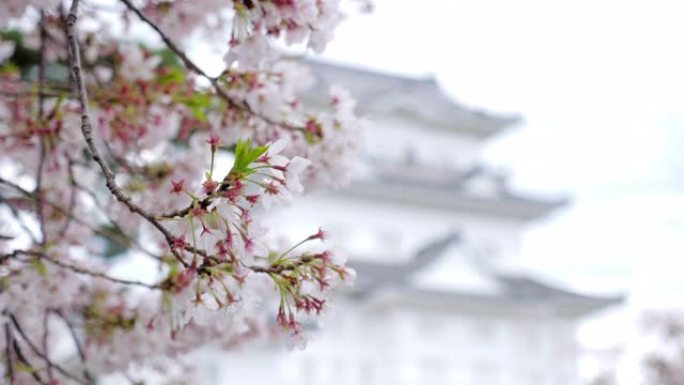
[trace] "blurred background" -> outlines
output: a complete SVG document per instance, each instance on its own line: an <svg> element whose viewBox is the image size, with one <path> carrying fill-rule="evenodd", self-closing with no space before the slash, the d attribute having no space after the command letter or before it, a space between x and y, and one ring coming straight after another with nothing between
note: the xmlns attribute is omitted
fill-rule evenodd
<svg viewBox="0 0 684 385"><path fill-rule="evenodd" d="M345 85L358 100L358 111L368 119L362 159L351 186L338 192L317 192L276 213L271 220L291 223L292 239L299 239L321 225L331 233L330 247L348 256L357 273L357 285L338 296L322 330L311 326L313 337L304 351L287 352L281 347L239 351L214 366L215 383L276 381L285 384L466 384L471 385L684 384L684 356L679 345L684 288L681 259L684 248L684 154L684 51L682 47L684 5L679 1L614 1L376 0L374 12L344 20L325 56L308 61L319 82L310 95L312 102L332 84ZM194 56L207 56L206 46L196 45Z"/></svg>

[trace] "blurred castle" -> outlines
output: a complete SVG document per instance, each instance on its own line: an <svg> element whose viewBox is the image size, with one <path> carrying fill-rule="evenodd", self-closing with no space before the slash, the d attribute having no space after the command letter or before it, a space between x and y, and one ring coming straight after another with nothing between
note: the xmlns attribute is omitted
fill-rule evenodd
<svg viewBox="0 0 684 385"><path fill-rule="evenodd" d="M517 269L520 236L526 224L562 206L565 202L524 197L507 189L506 177L480 164L479 151L487 139L519 121L517 117L495 116L461 107L445 96L433 79L412 79L313 62L309 64L319 81L314 95L325 95L330 85L343 84L357 98L359 112L371 119L365 144L365 158L351 185L340 192L310 195L273 218L293 223L292 230L303 236L320 224L334 235L329 245L348 254L357 273L356 285L336 301L333 315L304 351L284 353L271 350L234 354L224 361L230 381L308 385L462 384L467 385L578 385L575 329L580 317L619 301L615 298L600 298L573 293L524 275Z"/></svg>

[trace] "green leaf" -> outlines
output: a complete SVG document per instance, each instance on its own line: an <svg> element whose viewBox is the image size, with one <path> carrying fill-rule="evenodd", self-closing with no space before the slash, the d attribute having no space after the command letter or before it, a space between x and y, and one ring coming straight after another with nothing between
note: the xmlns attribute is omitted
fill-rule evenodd
<svg viewBox="0 0 684 385"><path fill-rule="evenodd" d="M0 40L11 41L12 41L16 44L21 44L23 41L23 35L20 31L16 30L3 30L5 31L0 31Z"/></svg>
<svg viewBox="0 0 684 385"><path fill-rule="evenodd" d="M266 146L260 146L255 148L251 150L250 155L250 164L257 160L268 150L268 146L264 145Z"/></svg>
<svg viewBox="0 0 684 385"><path fill-rule="evenodd" d="M252 147L250 138L243 141L238 141L235 148L235 160L231 172L245 175L249 175L255 171L248 166L257 160L270 148L266 145L256 147Z"/></svg>
<svg viewBox="0 0 684 385"><path fill-rule="evenodd" d="M169 311L170 314L173 309L173 302L170 294L166 291L164 291L162 295L162 304L163 308Z"/></svg>
<svg viewBox="0 0 684 385"><path fill-rule="evenodd" d="M181 63L174 52L167 48L156 50L152 51L156 55L161 56L162 60L161 65L165 67L170 67L180 69L182 72L182 68Z"/></svg>
<svg viewBox="0 0 684 385"><path fill-rule="evenodd" d="M29 373L34 373L38 371L38 369L32 367L23 363L24 362L17 362L15 368L19 371Z"/></svg>
<svg viewBox="0 0 684 385"><path fill-rule="evenodd" d="M159 82L164 85L167 85L171 83L181 83L185 81L185 72L181 68L175 67L167 67L168 72L163 75L159 77Z"/></svg>
<svg viewBox="0 0 684 385"><path fill-rule="evenodd" d="M11 74L19 72L20 68L13 63L9 62L8 62L1 66L0 67L0 74Z"/></svg>
<svg viewBox="0 0 684 385"><path fill-rule="evenodd" d="M212 100L210 96L206 93L196 92L182 102L192 111L194 117L203 122L206 121L206 112L212 105Z"/></svg>
<svg viewBox="0 0 684 385"><path fill-rule="evenodd" d="M39 259L36 259L32 260L31 265L39 274L43 276L47 275L47 268L44 263L40 260Z"/></svg>
<svg viewBox="0 0 684 385"><path fill-rule="evenodd" d="M167 265L169 267L169 271L166 279L170 279L176 277L181 272L180 268L180 264L176 258L170 257L169 258L165 258L164 261Z"/></svg>
<svg viewBox="0 0 684 385"><path fill-rule="evenodd" d="M271 264L275 263L280 254L274 251L269 251L267 258L268 262Z"/></svg>
<svg viewBox="0 0 684 385"><path fill-rule="evenodd" d="M246 165L244 162L245 158L245 150L250 144L250 140L248 139L245 141L239 140L236 145L234 163L231 171L239 172L243 170Z"/></svg>

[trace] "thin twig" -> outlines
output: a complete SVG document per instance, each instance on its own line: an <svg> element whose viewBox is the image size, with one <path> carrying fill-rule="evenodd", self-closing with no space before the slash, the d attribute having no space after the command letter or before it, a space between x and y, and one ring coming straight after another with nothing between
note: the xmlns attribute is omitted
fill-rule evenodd
<svg viewBox="0 0 684 385"><path fill-rule="evenodd" d="M159 284L149 284L144 282L112 277L104 273L90 270L82 267L70 264L52 257L47 254L41 252L29 250L23 250L17 249L9 253L0 255L0 261L17 257L20 255L27 255L45 260L53 264L72 271L78 274L86 275L97 278L101 278L112 282L127 285L132 285L145 287L151 289L160 289Z"/></svg>
<svg viewBox="0 0 684 385"><path fill-rule="evenodd" d="M41 340L42 349L46 358L49 357L49 350L48 345L49 337L49 312L45 311L43 315L43 332ZM52 365L50 365L47 370L48 378L51 383L55 381ZM47 362L52 363L48 360Z"/></svg>
<svg viewBox="0 0 684 385"><path fill-rule="evenodd" d="M49 206L61 214L67 216L70 220L88 228L96 234L102 236L119 244L125 247L132 245L147 255L160 261L162 258L146 249L135 240L128 237L123 231L118 223L107 216L107 218L112 225L121 232L121 234L97 228L87 221L78 217L71 212L66 210L59 205L49 200L44 200L44 204ZM24 196L28 199L35 199L32 193L18 185L10 181L0 177L0 184L4 184L14 189ZM0 197L0 202L5 201L19 221L18 213L11 204L7 200ZM96 205L101 209L99 202L95 198L91 191L78 185L79 188L90 194L95 201ZM20 223L35 241L35 238L28 228L22 222Z"/></svg>
<svg viewBox="0 0 684 385"><path fill-rule="evenodd" d="M12 338L12 345L18 359L21 363L27 367L32 377L39 383L43 385L48 385L47 382L43 380L27 359L23 353L20 347L16 338ZM6 329L9 330L9 328Z"/></svg>
<svg viewBox="0 0 684 385"><path fill-rule="evenodd" d="M31 96L54 97L63 97L67 95L55 92L43 91L38 91L26 90L14 91L0 90L0 96L14 97L25 96Z"/></svg>
<svg viewBox="0 0 684 385"><path fill-rule="evenodd" d="M76 347L77 353L83 365L83 372L84 376L89 382L94 383L94 380L92 376L89 372L86 364L87 360L86 358L85 351L79 339L75 328L73 325L61 311L57 309L53 309L54 313L58 315L64 322L69 330Z"/></svg>
<svg viewBox="0 0 684 385"><path fill-rule="evenodd" d="M15 328L23 339L28 347L38 356L45 361L48 366L48 373L50 377L49 371L53 368L66 377L76 381L81 384L86 385L90 385L81 379L65 370L64 368L50 360L46 353L41 352L35 344L30 340L21 327L18 321L14 315L10 313L10 318Z"/></svg>
<svg viewBox="0 0 684 385"><path fill-rule="evenodd" d="M46 155L46 147L44 135L38 135L39 142L39 161L37 169L36 184L35 190L36 196L36 209L41 231L41 246L47 242L47 234L46 230L43 206L43 195L42 188L43 172ZM47 125L44 119L44 103L45 99L42 93L45 81L45 70L46 60L45 55L47 32L45 25L45 12L41 9L39 26L40 32L40 48L39 57L38 80L39 93L38 98L38 119L41 126Z"/></svg>
<svg viewBox="0 0 684 385"><path fill-rule="evenodd" d="M181 60L186 67L209 81L219 96L227 102L230 107L245 111L251 115L260 119L269 124L279 126L288 130L299 131L303 131L303 128L293 126L285 122L278 122L271 119L256 112L246 103L240 103L226 93L219 83L218 78L209 75L188 57L182 49L172 41L170 37L161 30L153 21L143 14L141 10L134 5L130 0L120 0L125 4L127 8L135 14L145 23L153 29L157 33L168 48L175 53L177 57Z"/></svg>
<svg viewBox="0 0 684 385"><path fill-rule="evenodd" d="M265 267L254 265L247 265L246 267L256 273L273 274L278 275L286 271L290 271L295 270L301 266L311 262L317 258L313 256L303 256L296 260L286 264L284 263Z"/></svg>
<svg viewBox="0 0 684 385"><path fill-rule="evenodd" d="M94 191L82 186L76 181L74 179L74 186L89 195L95 205L113 228L116 232L112 232L101 229L90 228L99 235L103 236L119 244L125 248L128 247L133 246L143 253L150 257L159 261L163 261L163 258L142 246L136 238L129 236L118 222L109 216L104 205L99 200ZM74 218L77 222L82 221L78 217L74 216Z"/></svg>
<svg viewBox="0 0 684 385"><path fill-rule="evenodd" d="M12 361L12 354L11 350L12 342L12 336L9 327L9 323L5 323L4 327L5 331L6 342L6 352L5 352L7 364L6 363L8 375L11 384L14 384L15 380L14 371L14 365Z"/></svg>
<svg viewBox="0 0 684 385"><path fill-rule="evenodd" d="M21 219L19 211L11 204L9 200L1 196L0 197L0 203L5 203L18 224L31 239L35 244L39 243L38 239L31 229L27 226L25 222Z"/></svg>
<svg viewBox="0 0 684 385"><path fill-rule="evenodd" d="M10 187L26 197L32 198L33 194L27 190L23 188L17 184L8 180L4 178L0 177L0 184L4 184Z"/></svg>
<svg viewBox="0 0 684 385"><path fill-rule="evenodd" d="M77 185L75 180L75 176L73 170L74 163L72 159L67 154L68 166L68 175L70 186L71 186L70 193L69 205L67 210L68 214L66 217L65 221L58 233L60 238L65 235L68 229L73 217L73 212L75 208L76 204Z"/></svg>

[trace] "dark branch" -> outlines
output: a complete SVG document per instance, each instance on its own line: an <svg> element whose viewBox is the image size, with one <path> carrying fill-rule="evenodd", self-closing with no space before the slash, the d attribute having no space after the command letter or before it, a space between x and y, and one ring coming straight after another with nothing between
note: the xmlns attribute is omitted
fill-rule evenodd
<svg viewBox="0 0 684 385"><path fill-rule="evenodd" d="M43 135L38 135L39 145L39 161L37 169L35 193L36 195L36 210L39 221L41 232L41 246L47 242L47 234L46 230L43 206L43 197L42 186L43 172L46 155L46 145ZM47 35L47 31L45 25L45 13L41 9L39 26L40 32L40 44L38 76L38 87L39 91L38 98L38 121L41 126L45 125L44 114L44 106L45 98L42 93L44 88L45 78L45 70L46 62L45 54Z"/></svg>
<svg viewBox="0 0 684 385"><path fill-rule="evenodd" d="M5 327L4 328L5 332L5 336L6 352L5 351L6 359L7 372L11 384L15 383L14 369L14 365L12 361L12 354L11 350L12 342L12 336L9 327L9 323L5 323Z"/></svg>
<svg viewBox="0 0 684 385"><path fill-rule="evenodd" d="M302 131L303 129L284 122L278 122L259 114L255 111L246 103L240 103L230 96L225 91L220 85L217 77L210 76L188 57L182 49L177 45L151 20L146 16L129 0L120 0L125 4L127 8L135 14L145 23L153 29L157 33L168 48L175 53L177 57L181 60L186 67L209 81L219 96L228 103L229 107L245 111L251 115L260 119L272 125L279 126L285 129L295 131Z"/></svg>
<svg viewBox="0 0 684 385"><path fill-rule="evenodd" d="M145 219L161 232L169 245L173 244L175 238L153 215L134 203L120 188L115 181L115 175L101 155L95 144L89 110L87 93L83 76L80 57L80 50L76 33L76 26L79 0L74 0L67 18L67 37L69 49L69 57L71 65L71 71L81 111L81 131L87 145L88 151L100 168L104 175L107 187L112 194L132 212L141 216ZM181 264L187 267L189 266L178 251L171 247L171 251Z"/></svg>
<svg viewBox="0 0 684 385"><path fill-rule="evenodd" d="M132 285L146 287L152 289L160 289L159 285L154 285L146 283L140 281L124 279L112 277L104 273L90 270L58 260L44 253L28 250L21 250L17 249L9 253L0 255L0 262L23 255L39 258L61 267L72 271L78 274L86 275L97 278L101 278L112 282L127 285Z"/></svg>
<svg viewBox="0 0 684 385"><path fill-rule="evenodd" d="M120 225L108 217L110 223L121 233L112 232L97 228L88 222L74 215L71 209L65 209L53 202L45 199L43 203L49 206L61 214L67 216L67 221L72 221L88 228L95 233L119 244L125 247L132 245L147 255L160 261L161 258L143 247L136 241L128 237L122 230ZM20 186L12 182L0 177L0 184L4 184L14 189L28 199L35 199L34 195ZM31 236L35 241L35 238L28 228L21 222L16 209L7 200L0 197L0 202L5 201L17 219L24 228ZM77 185L77 187L89 193L99 208L100 204L91 191L82 187Z"/></svg>
<svg viewBox="0 0 684 385"><path fill-rule="evenodd" d="M67 213L65 221L58 233L60 237L64 236L69 227L71 223L73 218L73 214L76 204L77 186L73 169L74 163L72 159L67 156L68 162L68 175L70 186L70 192L69 205L67 209Z"/></svg>
<svg viewBox="0 0 684 385"><path fill-rule="evenodd" d="M38 373L29 362L23 353L16 339L12 337L12 345L13 349L16 354L17 358L21 363L27 367L30 372L31 376L39 383L43 385L48 385L47 382L42 379ZM7 332L10 333L9 328L6 328Z"/></svg>
<svg viewBox="0 0 684 385"><path fill-rule="evenodd" d="M79 383L85 385L90 385L81 379L65 370L64 368L50 360L46 353L41 352L35 344L30 340L21 327L18 321L14 315L10 313L10 318L15 328L19 333L22 338L25 342L28 347L39 357L45 361L49 368L53 368L66 377L78 382Z"/></svg>
<svg viewBox="0 0 684 385"><path fill-rule="evenodd" d="M74 326L60 310L57 309L53 311L63 320L67 327L75 344L77 351L79 357L83 366L83 372L84 376L89 382L94 383L94 379L90 373L87 369L85 351L82 344L79 339L76 331Z"/></svg>

